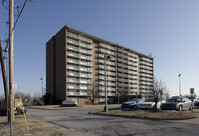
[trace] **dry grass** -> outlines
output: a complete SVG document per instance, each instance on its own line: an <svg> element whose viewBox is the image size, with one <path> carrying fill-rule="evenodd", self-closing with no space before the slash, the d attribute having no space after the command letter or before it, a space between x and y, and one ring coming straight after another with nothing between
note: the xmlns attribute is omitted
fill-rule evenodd
<svg viewBox="0 0 199 136"><path fill-rule="evenodd" d="M151 119L186 119L191 118L198 117L199 113L198 111L194 111L193 113L190 111L157 111L157 112L146 110L137 110L127 111L123 111L119 109L114 109L116 110L109 110L109 112L105 112L102 110L96 110L91 112L97 114L112 115L117 116L132 117L136 118Z"/></svg>
<svg viewBox="0 0 199 136"><path fill-rule="evenodd" d="M26 125L23 116L24 115L19 115L15 116L15 121L13 123L13 136L24 136L28 135L37 136L63 136L67 134L69 130L64 128L61 128L59 127L46 122L36 120L32 119L28 119L29 134L28 132L27 134ZM10 126L7 122L7 120L6 116L0 116L0 136L9 136L10 134Z"/></svg>

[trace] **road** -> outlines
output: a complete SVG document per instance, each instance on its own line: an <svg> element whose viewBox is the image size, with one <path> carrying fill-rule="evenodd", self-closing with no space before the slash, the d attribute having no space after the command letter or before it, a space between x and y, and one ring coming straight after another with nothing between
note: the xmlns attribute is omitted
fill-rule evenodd
<svg viewBox="0 0 199 136"><path fill-rule="evenodd" d="M52 123L62 127L68 128L72 130L69 134L66 134L66 136L72 135L73 136L199 136L199 119L183 120L176 121L172 120L167 121L159 120L153 120L135 119L120 117L114 117L98 115L90 114L88 112L97 108L91 107L80 107L76 108L69 108L60 110L28 109L27 116Z"/></svg>

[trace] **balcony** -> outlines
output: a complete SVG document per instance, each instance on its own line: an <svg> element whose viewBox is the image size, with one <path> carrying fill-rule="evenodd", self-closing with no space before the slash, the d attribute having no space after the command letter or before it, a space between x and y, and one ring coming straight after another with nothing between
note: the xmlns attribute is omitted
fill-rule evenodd
<svg viewBox="0 0 199 136"><path fill-rule="evenodd" d="M67 83L79 83L79 80L78 79L74 80L76 79L68 79L67 77Z"/></svg>
<svg viewBox="0 0 199 136"><path fill-rule="evenodd" d="M79 55L80 54L72 52L68 51L67 52L67 56L70 56L77 57L78 59Z"/></svg>
<svg viewBox="0 0 199 136"><path fill-rule="evenodd" d="M93 69L89 68L80 67L79 70L81 71L88 72L92 72L92 70Z"/></svg>
<svg viewBox="0 0 199 136"><path fill-rule="evenodd" d="M123 59L118 58L118 60L117 58L118 62L121 62L122 64L123 60Z"/></svg>
<svg viewBox="0 0 199 136"><path fill-rule="evenodd" d="M152 63L153 61L153 60L148 58L142 57L141 56L141 60L145 60L144 61Z"/></svg>
<svg viewBox="0 0 199 136"><path fill-rule="evenodd" d="M107 86L115 86L115 83L111 82L107 82Z"/></svg>
<svg viewBox="0 0 199 136"><path fill-rule="evenodd" d="M91 84L91 81L89 80L84 80L80 79L80 83Z"/></svg>
<svg viewBox="0 0 199 136"><path fill-rule="evenodd" d="M135 85L129 84L129 87L133 88L137 88L139 86Z"/></svg>
<svg viewBox="0 0 199 136"><path fill-rule="evenodd" d="M128 64L123 64L123 68L128 69Z"/></svg>
<svg viewBox="0 0 199 136"><path fill-rule="evenodd" d="M129 92L132 92L135 93L139 91L136 89L129 89Z"/></svg>
<svg viewBox="0 0 199 136"><path fill-rule="evenodd" d="M75 59L67 59L67 62L78 64L79 64L79 60Z"/></svg>
<svg viewBox="0 0 199 136"><path fill-rule="evenodd" d="M129 75L128 77L131 79L138 79L138 77L136 76Z"/></svg>
<svg viewBox="0 0 199 136"><path fill-rule="evenodd" d="M108 65L112 65L115 66L115 63L110 61L107 62Z"/></svg>
<svg viewBox="0 0 199 136"><path fill-rule="evenodd" d="M79 51L79 47L74 46L70 45L67 45L67 50L70 49L70 50Z"/></svg>
<svg viewBox="0 0 199 136"><path fill-rule="evenodd" d="M78 50L82 53L91 55L93 53L89 50L87 50L82 48L81 48Z"/></svg>
<svg viewBox="0 0 199 136"><path fill-rule="evenodd" d="M86 61L80 61L80 64L83 65L88 66L92 66L92 64Z"/></svg>
<svg viewBox="0 0 199 136"><path fill-rule="evenodd" d="M123 68L123 64L118 63L117 65L122 68Z"/></svg>
<svg viewBox="0 0 199 136"><path fill-rule="evenodd" d="M82 59L83 59L91 61L93 59L89 56L83 55L82 54L78 56Z"/></svg>
<svg viewBox="0 0 199 136"><path fill-rule="evenodd" d="M128 55L134 57L134 58L138 58L138 55L134 54L135 53L128 52Z"/></svg>
<svg viewBox="0 0 199 136"><path fill-rule="evenodd" d="M67 36L81 40L89 43L92 43L92 40L83 36L70 32L67 32Z"/></svg>
<svg viewBox="0 0 199 136"><path fill-rule="evenodd" d="M111 77L107 77L107 80L114 81L115 81L115 78Z"/></svg>
<svg viewBox="0 0 199 136"><path fill-rule="evenodd" d="M122 53L127 55L128 53L129 52L123 49L119 48L118 47L118 52L122 52Z"/></svg>
<svg viewBox="0 0 199 136"><path fill-rule="evenodd" d="M81 86L81 84L79 88L82 89L90 89L90 87L88 86Z"/></svg>
<svg viewBox="0 0 199 136"><path fill-rule="evenodd" d="M103 53L110 54L108 55L113 55L114 57L115 53L115 52L104 49L100 48L99 51L101 51Z"/></svg>
<svg viewBox="0 0 199 136"><path fill-rule="evenodd" d="M109 92L107 92L107 96L115 96L115 93ZM101 96L105 96L105 91L101 92L98 94Z"/></svg>
<svg viewBox="0 0 199 136"><path fill-rule="evenodd" d="M141 68L143 68L147 70L151 70L152 72L153 68L147 66L141 65Z"/></svg>
<svg viewBox="0 0 199 136"><path fill-rule="evenodd" d="M109 49L115 51L115 48L107 44L101 43L100 42L99 46L104 48Z"/></svg>
<svg viewBox="0 0 199 136"><path fill-rule="evenodd" d="M80 90L79 95L82 96L86 96L90 95L90 92L86 91L84 91Z"/></svg>
<svg viewBox="0 0 199 136"><path fill-rule="evenodd" d="M148 81L150 79L142 77L141 76L141 80L146 81Z"/></svg>
<svg viewBox="0 0 199 136"><path fill-rule="evenodd" d="M124 74L120 74L119 72L118 77L125 77L128 76Z"/></svg>
<svg viewBox="0 0 199 136"><path fill-rule="evenodd" d="M78 66L68 65L67 64L67 69L75 70L79 70L79 67Z"/></svg>
<svg viewBox="0 0 199 136"><path fill-rule="evenodd" d="M143 77L153 78L153 75L141 73L140 75Z"/></svg>
<svg viewBox="0 0 199 136"><path fill-rule="evenodd" d="M153 64L148 62L142 61L140 63L147 66L153 67Z"/></svg>
<svg viewBox="0 0 199 136"><path fill-rule="evenodd" d="M129 83L137 84L139 82L137 80L133 80L129 79ZM133 76L132 75L132 77L133 77Z"/></svg>
<svg viewBox="0 0 199 136"><path fill-rule="evenodd" d="M117 69L119 72L123 72L125 70L120 68L119 68Z"/></svg>
<svg viewBox="0 0 199 136"><path fill-rule="evenodd" d="M70 76L79 76L79 73L75 72L68 72L67 70L67 75Z"/></svg>
<svg viewBox="0 0 199 136"><path fill-rule="evenodd" d="M92 46L89 44L79 41L73 39L67 38L67 42L72 44L80 46L88 49L92 49Z"/></svg>
<svg viewBox="0 0 199 136"><path fill-rule="evenodd" d="M74 86L67 84L67 89L79 89L79 86Z"/></svg>
<svg viewBox="0 0 199 136"><path fill-rule="evenodd" d="M75 89L74 91L72 90L68 90L67 93L67 95L79 95L79 91L78 93Z"/></svg>
<svg viewBox="0 0 199 136"><path fill-rule="evenodd" d="M151 71L146 70L142 69L140 71L144 73L153 74L153 72Z"/></svg>
<svg viewBox="0 0 199 136"><path fill-rule="evenodd" d="M130 85L126 84L123 84L124 87L128 87Z"/></svg>
<svg viewBox="0 0 199 136"><path fill-rule="evenodd" d="M81 74L81 72L79 76L82 77L88 78L92 78L91 74Z"/></svg>

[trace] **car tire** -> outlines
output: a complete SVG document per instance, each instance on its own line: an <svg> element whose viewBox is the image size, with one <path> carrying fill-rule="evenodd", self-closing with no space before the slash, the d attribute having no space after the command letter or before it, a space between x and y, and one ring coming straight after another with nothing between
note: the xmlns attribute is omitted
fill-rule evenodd
<svg viewBox="0 0 199 136"><path fill-rule="evenodd" d="M138 106L134 106L134 109L137 110L138 108Z"/></svg>
<svg viewBox="0 0 199 136"><path fill-rule="evenodd" d="M189 110L192 110L193 108L193 106L190 106Z"/></svg>
<svg viewBox="0 0 199 136"><path fill-rule="evenodd" d="M183 109L182 105L180 106L179 107L179 111L182 111Z"/></svg>

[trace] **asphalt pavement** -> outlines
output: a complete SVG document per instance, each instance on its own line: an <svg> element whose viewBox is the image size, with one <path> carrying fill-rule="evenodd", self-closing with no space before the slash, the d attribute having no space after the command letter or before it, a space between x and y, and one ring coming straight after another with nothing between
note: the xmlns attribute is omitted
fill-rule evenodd
<svg viewBox="0 0 199 136"><path fill-rule="evenodd" d="M152 120L136 119L120 117L115 117L99 115L89 114L89 111L96 109L104 108L99 106L97 107L82 107L59 109L28 109L27 117L34 118L52 123L61 127L67 128L71 130L66 136L104 136L199 136L199 118L194 119L184 120Z"/></svg>

